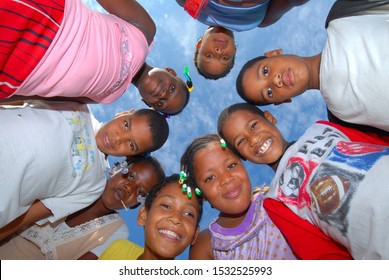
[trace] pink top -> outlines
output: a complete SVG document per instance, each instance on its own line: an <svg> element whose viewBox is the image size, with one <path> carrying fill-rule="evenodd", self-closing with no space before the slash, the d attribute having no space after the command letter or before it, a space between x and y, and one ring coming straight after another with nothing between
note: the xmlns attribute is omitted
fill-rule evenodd
<svg viewBox="0 0 389 280"><path fill-rule="evenodd" d="M144 34L135 26L113 15L93 11L79 0L67 0L65 6L64 20L52 44L38 65L15 93L23 96L36 95L46 97L62 96L67 97L86 97L101 103L111 103L120 97L130 85L133 77L143 64L150 48Z"/></svg>

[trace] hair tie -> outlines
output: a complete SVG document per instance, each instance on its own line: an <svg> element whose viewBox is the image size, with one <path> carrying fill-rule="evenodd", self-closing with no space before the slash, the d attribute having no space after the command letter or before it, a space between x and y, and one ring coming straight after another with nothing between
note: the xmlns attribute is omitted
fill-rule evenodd
<svg viewBox="0 0 389 280"><path fill-rule="evenodd" d="M130 163L129 164L128 159L124 159L121 163L117 162L115 162L113 166L110 169L110 175L113 175L120 171L121 171L121 173L125 175L126 174L129 172L129 168L131 168L132 163Z"/></svg>
<svg viewBox="0 0 389 280"><path fill-rule="evenodd" d="M178 181L181 186L182 184L182 191L187 193L188 198L191 198L192 196L192 190L190 186L188 186L185 182L187 179L187 174L183 171L181 171L179 175L180 177L179 181ZM198 196L202 195L201 194L201 190L197 188L195 188L195 194Z"/></svg>
<svg viewBox="0 0 389 280"><path fill-rule="evenodd" d="M221 138L220 141L221 146L223 149L226 148L227 145L226 144L225 140Z"/></svg>
<svg viewBox="0 0 389 280"><path fill-rule="evenodd" d="M192 92L194 88L192 81L189 74L189 68L190 67L186 66L184 68L184 76L185 76L187 81L186 82L187 87L189 92Z"/></svg>

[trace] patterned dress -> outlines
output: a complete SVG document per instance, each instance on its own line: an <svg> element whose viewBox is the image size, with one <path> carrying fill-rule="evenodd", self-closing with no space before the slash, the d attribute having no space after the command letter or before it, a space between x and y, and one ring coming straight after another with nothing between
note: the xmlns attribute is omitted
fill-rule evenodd
<svg viewBox="0 0 389 280"><path fill-rule="evenodd" d="M295 260L296 258L283 236L279 230L270 219L263 207L263 196L258 194L254 199L244 220L238 227L232 228L224 228L217 224L217 218L210 224L209 229L211 233L211 244L214 254L216 260L230 260L234 259L239 260Z"/></svg>

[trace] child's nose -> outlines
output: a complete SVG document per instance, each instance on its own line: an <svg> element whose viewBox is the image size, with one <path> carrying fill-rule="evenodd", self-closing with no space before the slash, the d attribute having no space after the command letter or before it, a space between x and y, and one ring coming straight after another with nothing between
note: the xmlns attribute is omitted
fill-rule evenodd
<svg viewBox="0 0 389 280"><path fill-rule="evenodd" d="M282 79L281 73L280 75L279 73L275 75L274 78L274 84L278 87L282 87L283 84Z"/></svg>
<svg viewBox="0 0 389 280"><path fill-rule="evenodd" d="M180 214L176 211L173 211L169 217L168 221L169 220L172 223L176 225L181 224Z"/></svg>
<svg viewBox="0 0 389 280"><path fill-rule="evenodd" d="M254 136L249 139L250 146L255 146L258 142L258 137L256 136Z"/></svg>
<svg viewBox="0 0 389 280"><path fill-rule="evenodd" d="M233 177L228 174L225 173L225 174L222 179L221 185L224 186L225 186L231 183L233 179Z"/></svg>
<svg viewBox="0 0 389 280"><path fill-rule="evenodd" d="M223 53L224 49L220 47L216 47L215 49L216 53L221 54Z"/></svg>

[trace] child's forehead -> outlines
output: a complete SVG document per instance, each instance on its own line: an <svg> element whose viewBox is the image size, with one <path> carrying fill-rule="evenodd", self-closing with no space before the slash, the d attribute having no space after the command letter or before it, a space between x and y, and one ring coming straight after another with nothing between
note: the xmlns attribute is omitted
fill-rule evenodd
<svg viewBox="0 0 389 280"><path fill-rule="evenodd" d="M178 182L171 182L167 184L164 188L163 187L159 193L158 192L157 198L166 198L174 200L178 200L182 201L187 204L192 205L197 208L199 207L199 204L196 197L193 196L197 195L194 192L194 188L192 191L192 196L190 199L187 194L187 192L182 191L182 187Z"/></svg>
<svg viewBox="0 0 389 280"><path fill-rule="evenodd" d="M257 118L265 120L264 116L261 115L260 112L256 112L247 108L240 108L230 114L230 115L227 119L227 123L229 120L233 120L238 118L248 120L252 119Z"/></svg>
<svg viewBox="0 0 389 280"><path fill-rule="evenodd" d="M195 161L195 165L203 167L206 167L207 165L208 160L216 159L226 161L230 159L238 157L228 148L222 146L221 142L217 141L212 141L214 142L211 142L205 147L197 152L194 159ZM201 152L200 157L202 158L199 158L199 152Z"/></svg>

